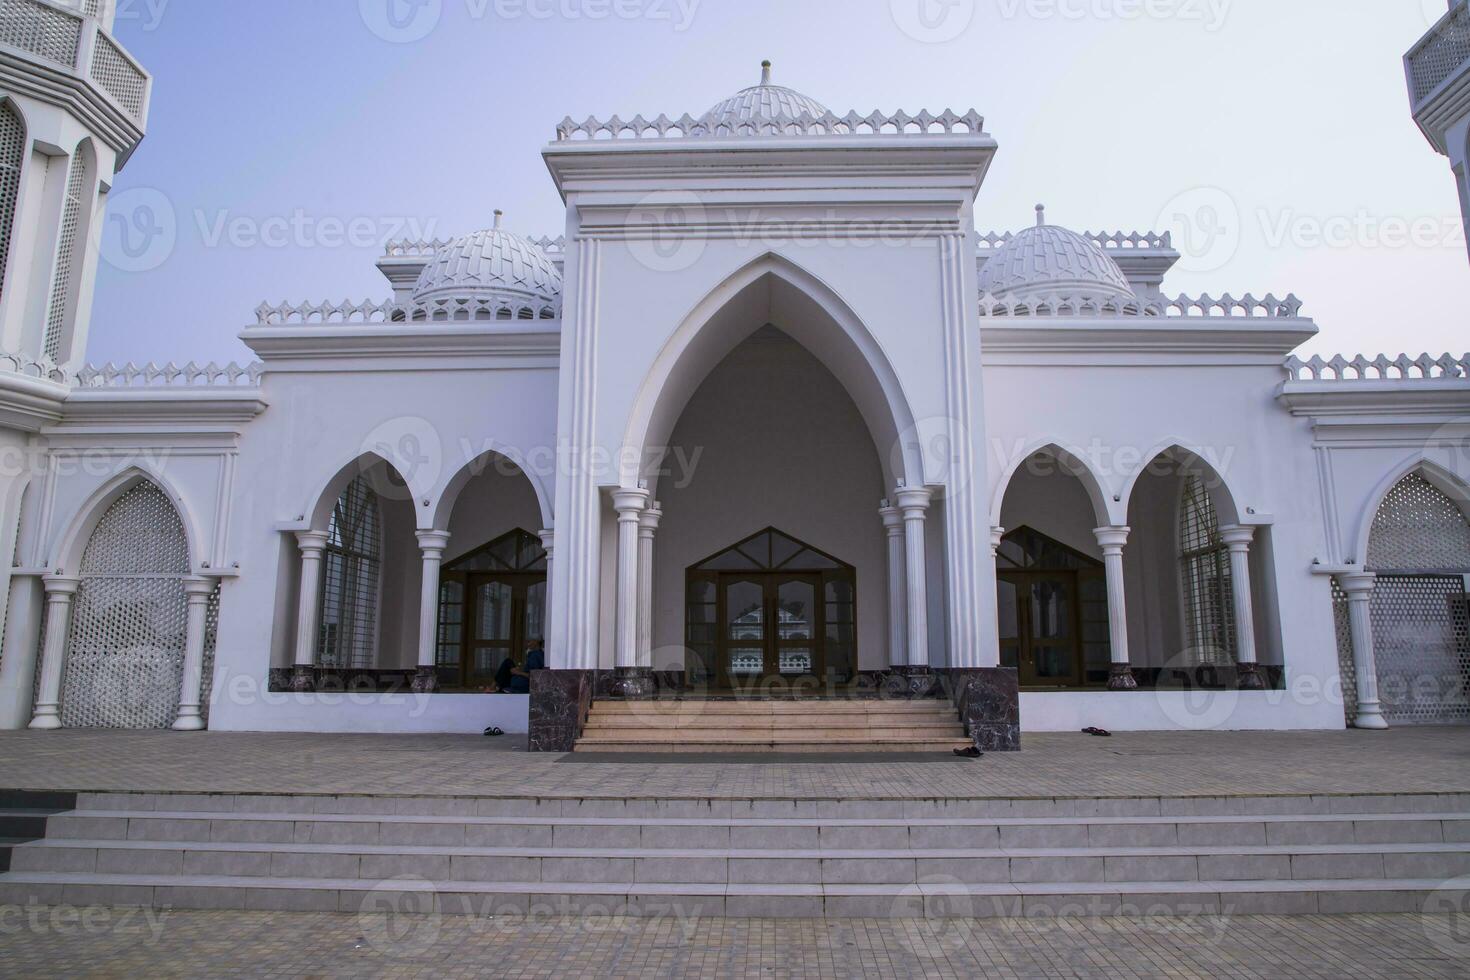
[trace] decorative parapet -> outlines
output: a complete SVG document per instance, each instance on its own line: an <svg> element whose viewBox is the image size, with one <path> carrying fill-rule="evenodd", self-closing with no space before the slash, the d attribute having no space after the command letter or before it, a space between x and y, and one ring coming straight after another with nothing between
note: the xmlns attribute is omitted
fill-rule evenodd
<svg viewBox="0 0 1470 980"><path fill-rule="evenodd" d="M1260 300L1249 294L1239 298L1226 294L1216 298L1207 294L1199 297L1180 296L1173 298L1138 299L1134 301L1084 295L1053 294L1023 299L1002 299L984 292L980 298L980 316L985 317L1150 317L1216 319L1299 319L1303 303L1292 294L1281 300L1269 294Z"/></svg>
<svg viewBox="0 0 1470 980"><path fill-rule="evenodd" d="M256 308L257 327L297 325L304 326L372 325L409 322L500 321L554 320L560 317L560 306L481 298L442 298L424 302L398 303L391 300L335 303L262 304Z"/></svg>
<svg viewBox="0 0 1470 980"><path fill-rule="evenodd" d="M1364 382L1391 381L1408 382L1470 378L1470 354L1457 357L1448 353L1436 358L1426 353L1415 359L1403 354L1391 359L1383 353L1371 359L1360 354L1350 358L1338 355L1328 359L1316 356L1304 360L1295 356L1288 358L1284 367L1290 382Z"/></svg>
<svg viewBox="0 0 1470 980"><path fill-rule="evenodd" d="M88 80L95 88L104 93L134 121L141 123L147 114L151 77L103 28L99 16L101 8L97 0L87 0L83 4L38 0L0 0L0 45L12 47L35 59L65 68Z"/></svg>
<svg viewBox="0 0 1470 980"><path fill-rule="evenodd" d="M1427 101L1428 97L1470 60L1470 6L1457 2L1445 15L1405 56L1405 64L1413 105L1416 110Z"/></svg>
<svg viewBox="0 0 1470 980"><path fill-rule="evenodd" d="M1107 251L1124 251L1169 250L1173 248L1171 233L1124 232L1084 232L1083 237L1095 243ZM979 241L982 246L991 249L996 249L1006 244L1015 236L1013 232L989 232L980 234Z"/></svg>
<svg viewBox="0 0 1470 980"><path fill-rule="evenodd" d="M201 366L193 362L180 366L170 363L159 365L151 363L139 366L130 362L120 366L110 363L100 366L87 365L77 373L75 385L79 388L190 388L213 387L253 387L259 384L263 366L259 362L243 366L233 362L223 365L212 362Z"/></svg>
<svg viewBox="0 0 1470 980"><path fill-rule="evenodd" d="M0 354L0 372L47 381L59 384L69 384L72 378L64 369L48 359L33 357L22 353L4 352Z"/></svg>
<svg viewBox="0 0 1470 980"><path fill-rule="evenodd" d="M710 124L685 114L675 121L662 114L651 121L640 115L626 121L616 115L605 121L591 117L580 123L567 117L556 128L556 142L718 137L731 138L754 137L805 137L871 135L946 135L959 134L984 135L984 119L973 109L961 116L949 110L937 115L924 111L913 116L901 111L891 114L875 111L865 116L852 112L840 117L828 111L818 116L805 112L794 115L779 114L768 118Z"/></svg>

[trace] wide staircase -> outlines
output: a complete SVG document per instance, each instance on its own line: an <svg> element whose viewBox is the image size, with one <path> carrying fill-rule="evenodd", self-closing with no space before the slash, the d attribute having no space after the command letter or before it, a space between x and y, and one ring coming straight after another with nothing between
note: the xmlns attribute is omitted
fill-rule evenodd
<svg viewBox="0 0 1470 980"><path fill-rule="evenodd" d="M45 838L14 846L10 872L0 876L0 904L19 903L360 912L416 909L457 914L657 914L781 917L926 917L1400 912L1421 910L1430 896L1470 872L1470 796L911 800L595 799L124 795L82 794L76 809L46 818Z"/></svg>
<svg viewBox="0 0 1470 980"><path fill-rule="evenodd" d="M820 700L730 698L645 701L599 701L593 704L584 734L575 745L576 752L660 753L767 752L801 753L908 752L949 752L972 745L949 700L892 700L870 699Z"/></svg>

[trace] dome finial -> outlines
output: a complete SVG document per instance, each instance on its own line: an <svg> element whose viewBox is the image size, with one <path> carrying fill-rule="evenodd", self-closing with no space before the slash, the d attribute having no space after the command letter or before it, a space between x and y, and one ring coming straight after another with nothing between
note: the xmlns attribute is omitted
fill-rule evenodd
<svg viewBox="0 0 1470 980"><path fill-rule="evenodd" d="M1046 224L1045 209L1045 204L1038 204L1035 209L1037 214L1037 227L1044 227Z"/></svg>
<svg viewBox="0 0 1470 980"><path fill-rule="evenodd" d="M494 223L493 228L496 230L500 230L502 226L502 221L504 214L503 210L497 208L494 212Z"/></svg>
<svg viewBox="0 0 1470 980"><path fill-rule="evenodd" d="M770 85L772 81L772 62L769 60L763 60L761 65L762 69L761 85L766 86Z"/></svg>

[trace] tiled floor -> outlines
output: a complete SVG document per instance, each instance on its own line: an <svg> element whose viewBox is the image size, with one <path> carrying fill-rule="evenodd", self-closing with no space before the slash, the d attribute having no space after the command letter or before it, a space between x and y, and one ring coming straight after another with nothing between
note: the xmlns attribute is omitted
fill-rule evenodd
<svg viewBox="0 0 1470 980"><path fill-rule="evenodd" d="M218 912L133 912L112 909L74 910L0 908L0 976L292 977L383 976L508 977L754 977L767 978L884 977L1295 978L1461 978L1470 973L1470 917L1391 915L1293 918L1113 919L989 921L846 920L502 919L430 916L392 920L341 914Z"/></svg>
<svg viewBox="0 0 1470 980"><path fill-rule="evenodd" d="M1470 727L1379 732L1155 733L1096 738L1075 734L1027 734L1022 752L918 765L884 762L793 764L774 756L768 764L562 764L558 755L525 753L523 738L403 735L338 735L84 731L0 733L0 788L81 790L572 797L858 798L1208 796L1291 794L1428 793L1470 792Z"/></svg>

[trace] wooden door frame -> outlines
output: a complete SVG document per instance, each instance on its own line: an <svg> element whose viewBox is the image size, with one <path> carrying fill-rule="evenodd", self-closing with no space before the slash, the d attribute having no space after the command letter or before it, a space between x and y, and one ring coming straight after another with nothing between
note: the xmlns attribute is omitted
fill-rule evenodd
<svg viewBox="0 0 1470 980"><path fill-rule="evenodd" d="M789 677L794 680L806 677L825 677L827 664L826 649L826 602L824 573L820 571L741 571L696 573L702 576L712 576L716 586L716 614L717 626L715 680L721 690L734 690L749 684L752 679L762 684L773 678ZM758 583L761 587L763 607L763 670L759 678L744 678L739 681L730 674L728 652L735 644L730 637L731 620L727 600L727 586L740 582ZM809 645L812 650L812 671L801 675L783 675L780 671L781 641L779 637L779 597L781 584L794 581L809 584L812 589L813 620Z"/></svg>
<svg viewBox="0 0 1470 980"><path fill-rule="evenodd" d="M529 588L537 584L550 584L545 572L462 571L449 573L462 582L464 599L463 623L460 642L459 687L464 690L470 690L469 677L474 649L479 643L477 636L479 611L476 600L478 586L488 582L502 582L511 586L512 594L510 654L518 658L523 652L528 639L526 623L527 596Z"/></svg>
<svg viewBox="0 0 1470 980"><path fill-rule="evenodd" d="M1081 573L1076 570L1052 570L1038 569L1016 570L1007 569L997 571L997 580L1016 586L1017 616L1017 666L1019 683L1024 688L1073 690L1086 688L1086 668L1082 635L1081 596ZM1032 651L1035 639L1031 621L1030 585L1037 580L1066 581L1069 592L1071 628L1072 679L1061 684L1046 681L1036 676L1034 659L1028 664L1028 656Z"/></svg>

